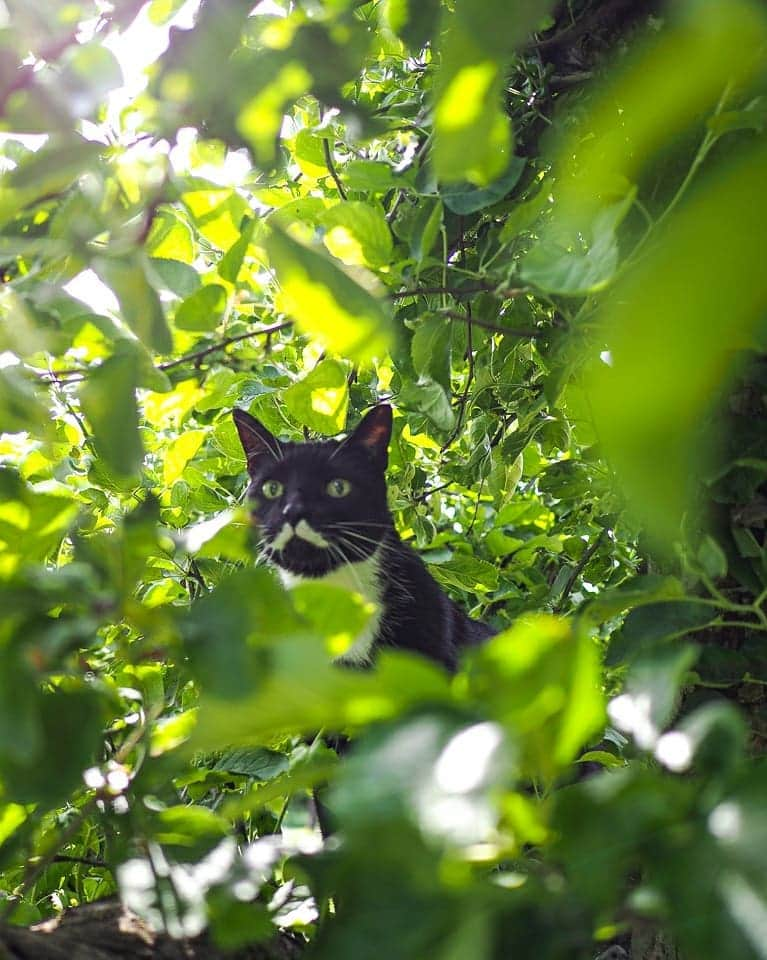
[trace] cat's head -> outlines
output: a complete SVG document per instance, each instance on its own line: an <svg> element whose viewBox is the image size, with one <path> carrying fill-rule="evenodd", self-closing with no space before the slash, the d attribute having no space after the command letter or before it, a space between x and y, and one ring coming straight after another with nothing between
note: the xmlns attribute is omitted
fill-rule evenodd
<svg viewBox="0 0 767 960"><path fill-rule="evenodd" d="M387 503L385 475L393 412L387 404L372 409L346 439L299 443L279 440L255 418L241 409L234 409L233 417L247 460L250 481L248 495L253 521L261 534L265 552L280 567L294 574L313 577L320 576L347 562L358 562L373 555L391 524Z"/></svg>

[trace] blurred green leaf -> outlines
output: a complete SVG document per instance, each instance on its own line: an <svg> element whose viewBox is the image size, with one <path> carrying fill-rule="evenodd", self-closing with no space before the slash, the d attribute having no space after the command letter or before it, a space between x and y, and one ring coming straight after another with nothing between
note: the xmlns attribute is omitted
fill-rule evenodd
<svg viewBox="0 0 767 960"><path fill-rule="evenodd" d="M93 444L98 455L103 458L107 467L120 476L132 476L137 474L141 466L144 454L143 447L139 433L139 421L136 400L137 374L137 362L135 354L125 351L109 358L89 375L88 379L80 390L80 402L93 432Z"/></svg>
<svg viewBox="0 0 767 960"><path fill-rule="evenodd" d="M687 510L690 481L706 460L706 449L695 430L709 408L711 397L729 381L733 348L753 345L763 325L760 293L753 283L758 257L751 240L766 215L758 185L767 154L761 145L743 153L673 216L644 258L629 271L601 307L600 322L605 324L612 363L590 370L589 385L596 424L605 449L619 473L633 507L657 537L673 538L683 511ZM707 277L717 272L717 298L707 293ZM723 264L714 251L725 247L730 253Z"/></svg>
<svg viewBox="0 0 767 960"><path fill-rule="evenodd" d="M433 160L437 178L450 182L466 180L478 185L485 185L499 178L510 162L513 144L510 123L502 108L503 71L517 44L541 15L540 5L525 3L511 7L500 0L485 2L462 0L452 11L443 10L443 32L440 53L440 67L436 79L434 116L435 138Z"/></svg>
<svg viewBox="0 0 767 960"><path fill-rule="evenodd" d="M587 740L601 729L605 715L603 697L599 684L599 661L593 640L572 630L565 621L541 615L520 619L514 627L493 638L477 653L469 667L469 681L474 695L483 700L491 713L509 727L513 734L520 738L525 772L538 774L549 780L564 764L573 760Z"/></svg>
<svg viewBox="0 0 767 960"><path fill-rule="evenodd" d="M265 245L280 285L279 303L284 310L295 319L301 330L319 339L329 350L357 361L362 361L385 353L391 338L391 321L383 303L338 267L327 257L297 242L286 234L273 230Z"/></svg>
<svg viewBox="0 0 767 960"><path fill-rule="evenodd" d="M123 318L127 324L147 347L159 353L169 353L172 347L172 342L159 297L148 281L142 260L137 256L118 259L102 257L96 259L93 265L94 269L105 283L112 288L119 302Z"/></svg>
<svg viewBox="0 0 767 960"><path fill-rule="evenodd" d="M81 783L84 770L95 762L97 751L101 744L101 708L96 693L83 685L70 690L45 693L37 696L35 706L41 735L36 750L19 757L0 754L0 774L8 798L21 803L60 803Z"/></svg>

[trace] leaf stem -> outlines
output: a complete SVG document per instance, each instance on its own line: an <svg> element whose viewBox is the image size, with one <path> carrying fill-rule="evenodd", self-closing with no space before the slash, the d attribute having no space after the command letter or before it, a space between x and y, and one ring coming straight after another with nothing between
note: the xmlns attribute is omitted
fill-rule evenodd
<svg viewBox="0 0 767 960"><path fill-rule="evenodd" d="M339 194L343 200L347 200L347 195L344 187L338 175L333 159L329 141L327 138L322 138L323 150L326 163L329 173L335 184Z"/></svg>

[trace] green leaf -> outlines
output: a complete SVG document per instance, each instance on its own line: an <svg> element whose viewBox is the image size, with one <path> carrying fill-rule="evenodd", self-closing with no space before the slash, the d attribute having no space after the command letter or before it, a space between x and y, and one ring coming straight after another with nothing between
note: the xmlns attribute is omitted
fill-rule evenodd
<svg viewBox="0 0 767 960"><path fill-rule="evenodd" d="M398 179L392 167L387 162L368 160L351 160L343 166L340 175L344 184L349 190L370 193L385 193L397 185Z"/></svg>
<svg viewBox="0 0 767 960"><path fill-rule="evenodd" d="M679 700L679 690L688 671L698 657L698 650L690 645L672 647L659 647L649 651L631 667L627 677L624 692L609 703L608 712L611 720L620 731L633 736L638 746L643 749L653 749L660 733L675 711Z"/></svg>
<svg viewBox="0 0 767 960"><path fill-rule="evenodd" d="M144 344L149 348L159 353L169 353L172 348L172 340L158 295L148 282L143 260L138 254L119 259L102 257L96 258L93 263L93 269L106 284L112 288L119 302L123 319Z"/></svg>
<svg viewBox="0 0 767 960"><path fill-rule="evenodd" d="M151 0L148 9L148 16L150 21L157 26L162 25L172 18L177 11L183 6L185 0Z"/></svg>
<svg viewBox="0 0 767 960"><path fill-rule="evenodd" d="M253 236L256 220L251 218L247 220L242 229L240 238L231 246L218 265L218 273L224 279L232 283L236 282L243 260Z"/></svg>
<svg viewBox="0 0 767 960"><path fill-rule="evenodd" d="M66 190L80 176L95 167L102 149L100 145L77 138L55 137L38 151L23 157L16 167L4 176L3 186L0 190L0 224L10 220L22 209L51 194Z"/></svg>
<svg viewBox="0 0 767 960"><path fill-rule="evenodd" d="M759 96L743 110L724 111L708 118L707 126L711 133L718 137L728 133L743 130L752 130L758 133L763 133L767 124L767 98Z"/></svg>
<svg viewBox="0 0 767 960"><path fill-rule="evenodd" d="M80 389L80 402L93 432L93 441L96 451L108 467L121 477L136 476L142 464L144 453L139 431L139 420L136 400L137 374L137 359L134 353L126 351L111 357L89 374L87 380Z"/></svg>
<svg viewBox="0 0 767 960"><path fill-rule="evenodd" d="M504 70L516 44L534 27L541 15L541 5L528 0L512 5L502 0L464 0L449 11L443 7L440 67L437 73L435 87L433 163L438 179L450 182L466 180L484 186L500 177L510 162L512 150L512 134L509 120L502 107Z"/></svg>
<svg viewBox="0 0 767 960"><path fill-rule="evenodd" d="M169 444L165 452L163 466L163 480L166 486L170 487L181 475L189 462L199 450L207 435L206 430L191 430L183 433Z"/></svg>
<svg viewBox="0 0 767 960"><path fill-rule="evenodd" d="M163 259L152 257L147 263L147 277L156 289L170 291L182 299L190 296L200 288L200 278L198 273L189 265L178 260L168 259Z"/></svg>
<svg viewBox="0 0 767 960"><path fill-rule="evenodd" d="M0 369L0 414L3 430L10 432L29 431L32 435L41 437L50 436L52 427L49 411L40 399L34 381L18 366L11 365Z"/></svg>
<svg viewBox="0 0 767 960"><path fill-rule="evenodd" d="M219 249L228 250L241 236L240 229L243 219L250 211L242 197L235 191L229 188L220 188L211 184L207 189L202 188L188 191L182 194L181 200L191 216L194 225L203 237Z"/></svg>
<svg viewBox="0 0 767 960"><path fill-rule="evenodd" d="M361 264L375 269L388 265L392 257L393 246L390 231L382 209L363 202L345 201L330 208L323 213L320 221L325 230L323 241L329 252L347 264Z"/></svg>
<svg viewBox="0 0 767 960"><path fill-rule="evenodd" d="M304 174L312 178L327 176L329 172L324 153L323 138L305 128L300 130L296 136L294 144L294 152L297 165Z"/></svg>
<svg viewBox="0 0 767 960"><path fill-rule="evenodd" d="M301 330L317 338L329 350L359 362L385 355L391 340L391 319L384 304L327 257L299 243L281 231L273 230L265 245L281 289L278 298L278 306L293 317Z"/></svg>
<svg viewBox="0 0 767 960"><path fill-rule="evenodd" d="M221 743L258 743L271 736L282 735L287 731L308 733L320 729L339 730L351 725L358 726L393 717L421 702L441 703L448 698L448 679L440 668L417 656L392 652L379 658L375 672L360 672L343 669L329 662L330 651L311 632L299 637L280 639L271 650L277 668L268 676L263 669L259 672L260 684L243 672L239 658L233 665L230 652L227 672L229 686L235 685L234 673L242 691L237 710L233 712L231 700L206 694L201 705L199 721L192 744L199 749L217 749ZM346 591L332 591L338 599L351 597ZM325 625L324 630L332 641L333 623ZM228 651L221 651L220 656L224 666ZM206 675L206 689L210 691L210 684Z"/></svg>
<svg viewBox="0 0 767 960"><path fill-rule="evenodd" d="M175 325L178 329L194 331L209 331L215 329L220 322L227 308L228 298L226 289L218 284L209 284L203 286L189 297L184 300L177 310L174 320Z"/></svg>
<svg viewBox="0 0 767 960"><path fill-rule="evenodd" d="M433 379L449 392L450 388L452 325L449 320L439 317L432 317L420 321L413 335L411 343L411 353L414 367L419 377Z"/></svg>
<svg viewBox="0 0 767 960"><path fill-rule="evenodd" d="M681 600L685 597L683 584L675 577L651 574L632 577L617 586L606 590L590 602L583 614L592 622L597 623L608 619L618 614L635 607L663 600Z"/></svg>
<svg viewBox="0 0 767 960"><path fill-rule="evenodd" d="M574 759L591 736L600 731L604 722L604 703L599 680L600 670L596 645L590 637L572 630L566 621L543 615L521 617L512 628L494 637L479 651L470 668L469 680L475 697L485 705L489 712L511 728L519 736L524 753L525 771L551 779L557 770Z"/></svg>
<svg viewBox="0 0 767 960"><path fill-rule="evenodd" d="M380 17L383 23L395 34L411 47L414 52L418 52L435 33L440 10L439 0L385 0L381 5Z"/></svg>
<svg viewBox="0 0 767 960"><path fill-rule="evenodd" d="M194 261L195 253L194 243L191 228L172 207L162 207L154 218L144 246L146 251L151 257L163 260L178 261L189 265Z"/></svg>
<svg viewBox="0 0 767 960"><path fill-rule="evenodd" d="M767 217L767 196L759 187L767 158L767 150L759 140L718 171L717 177L675 212L665 228L602 303L596 321L610 331L604 345L611 353L611 365L596 364L589 369L587 380L595 426L634 510L659 543L677 539L682 514L689 527L694 526L695 501L690 497L692 480L705 472L711 446L698 431L708 415L712 396L729 381L737 349L754 345L762 334L763 314L754 281L760 269L758 253L751 240ZM711 277L716 275L717 295L713 299L706 290ZM715 256L717 248L730 251L724 264ZM720 305L730 304L725 314Z"/></svg>
<svg viewBox="0 0 767 960"><path fill-rule="evenodd" d="M644 650L663 641L673 640L705 626L717 618L717 612L714 607L692 599L680 599L661 602L650 602L631 610L622 627L612 635L606 656L607 665L614 665L632 660Z"/></svg>
<svg viewBox="0 0 767 960"><path fill-rule="evenodd" d="M198 599L181 625L192 666L203 680L207 693L228 699L244 697L253 693L263 679L264 667L263 648L296 630L297 619L289 599L272 574L263 568L239 570L222 580L215 591Z"/></svg>
<svg viewBox="0 0 767 960"><path fill-rule="evenodd" d="M73 116L80 118L92 117L107 94L124 83L122 71L114 54L96 38L91 42L70 45L59 62L58 81L67 92L69 109Z"/></svg>
<svg viewBox="0 0 767 960"><path fill-rule="evenodd" d="M212 769L240 776L246 776L259 781L270 781L288 769L289 759L285 754L262 747L241 747L226 750L216 761Z"/></svg>
<svg viewBox="0 0 767 960"><path fill-rule="evenodd" d="M547 292L575 296L580 296L600 290L612 280L617 269L619 252L615 231L628 212L634 201L636 191L632 190L625 198L600 211L595 217L588 235L584 238L557 237L560 227L556 224L544 231L541 239L531 249L521 262L520 275L523 280Z"/></svg>
<svg viewBox="0 0 767 960"><path fill-rule="evenodd" d="M459 590L473 592L485 592L497 588L499 575L497 566L488 562L475 557L460 554L443 563L430 565L430 572L440 582Z"/></svg>
<svg viewBox="0 0 767 960"><path fill-rule="evenodd" d="M707 575L714 580L724 578L727 574L728 565L726 555L714 538L707 534L703 539L697 553L697 557Z"/></svg>
<svg viewBox="0 0 767 960"><path fill-rule="evenodd" d="M197 805L176 805L157 812L151 817L150 826L152 837L156 842L168 847L197 848L201 852L228 834L228 822L210 809Z"/></svg>
<svg viewBox="0 0 767 960"><path fill-rule="evenodd" d="M317 636L322 638L329 654L333 657L339 657L346 653L363 630L374 611L374 605L364 599L360 593L351 593L345 589L327 584L305 582L291 591L297 612L303 617Z"/></svg>
<svg viewBox="0 0 767 960"><path fill-rule="evenodd" d="M452 184L441 188L440 194L446 207L454 213L461 215L471 214L483 209L505 198L519 180L526 165L526 158L513 156L506 171L501 177L484 187L478 187L468 182Z"/></svg>
<svg viewBox="0 0 767 960"><path fill-rule="evenodd" d="M215 945L225 952L235 951L248 945L271 940L275 937L277 929L267 905L256 902L239 900L232 897L223 898L212 895L210 899L210 934Z"/></svg>
<svg viewBox="0 0 767 960"><path fill-rule="evenodd" d="M455 415L450 403L450 399L441 385L433 380L423 379L416 383L406 382L400 392L398 399L402 406L424 414L440 429L446 431L452 429L455 424Z"/></svg>
<svg viewBox="0 0 767 960"><path fill-rule="evenodd" d="M424 198L414 207L404 207L397 220L397 232L409 245L410 255L419 265L429 256L439 235L443 219L443 205L441 200L437 198Z"/></svg>
<svg viewBox="0 0 767 960"><path fill-rule="evenodd" d="M283 394L283 400L288 411L301 425L309 427L314 432L332 436L345 429L349 399L347 379L348 374L346 366L337 360L326 359L322 361L308 374L301 380L289 387Z"/></svg>
<svg viewBox="0 0 767 960"><path fill-rule="evenodd" d="M83 688L40 694L36 705L41 733L39 749L20 758L0 757L0 774L8 799L23 803L62 804L71 791L81 784L83 771L95 762L97 751L101 744L101 712L98 698L92 690Z"/></svg>

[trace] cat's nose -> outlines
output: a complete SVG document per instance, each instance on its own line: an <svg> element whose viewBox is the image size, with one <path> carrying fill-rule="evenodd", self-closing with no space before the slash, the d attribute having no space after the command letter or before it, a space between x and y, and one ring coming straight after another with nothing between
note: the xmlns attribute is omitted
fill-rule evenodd
<svg viewBox="0 0 767 960"><path fill-rule="evenodd" d="M305 516L305 508L302 499L297 496L291 496L284 505L282 513L285 521L295 526L297 522Z"/></svg>

